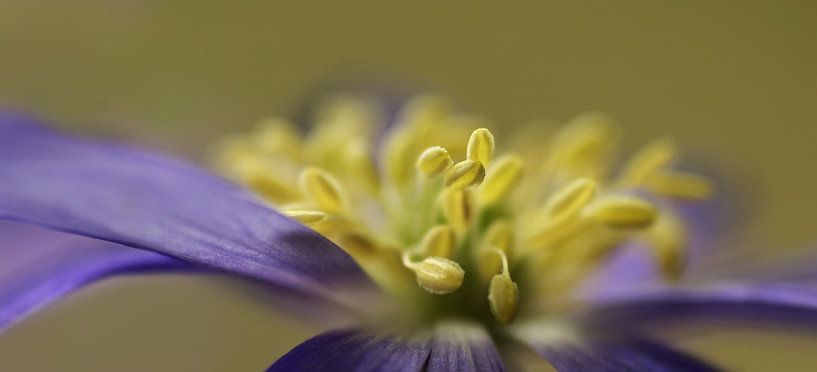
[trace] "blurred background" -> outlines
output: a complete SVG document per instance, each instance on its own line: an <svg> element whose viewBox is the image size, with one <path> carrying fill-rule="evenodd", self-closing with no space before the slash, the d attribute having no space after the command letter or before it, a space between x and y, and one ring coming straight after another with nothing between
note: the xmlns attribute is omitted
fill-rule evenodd
<svg viewBox="0 0 817 372"><path fill-rule="evenodd" d="M656 2L644 1L475 5L471 2L415 2L399 5L376 2L241 2L191 1L71 2L6 0L0 3L0 105L39 114L70 130L121 138L198 160L208 144L222 133L244 129L265 115L296 116L305 102L327 88L364 82L445 93L462 109L482 113L502 127L540 118L562 121L591 108L606 111L621 122L627 150L664 133L674 136L691 157L716 170L741 192L729 196L741 202L735 212L742 225L726 234L721 244L761 248L771 253L815 246L817 161L817 5L812 2ZM284 320L217 278L159 276L110 280L81 292L0 337L0 366L5 370L259 370L315 331ZM778 332L725 329L681 342L683 348L703 354L734 370L817 367L813 353L814 339Z"/></svg>

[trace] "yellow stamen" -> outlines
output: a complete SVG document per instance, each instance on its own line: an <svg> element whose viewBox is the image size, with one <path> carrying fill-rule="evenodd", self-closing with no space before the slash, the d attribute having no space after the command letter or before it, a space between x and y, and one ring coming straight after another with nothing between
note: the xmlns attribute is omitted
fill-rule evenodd
<svg viewBox="0 0 817 372"><path fill-rule="evenodd" d="M667 280L677 280L681 275L685 265L684 253L685 239L686 233L685 228L679 218L669 213L662 213L653 225L644 233L644 237L650 246L661 273Z"/></svg>
<svg viewBox="0 0 817 372"><path fill-rule="evenodd" d="M324 212L312 210L290 210L282 212L287 216L294 219L303 224L310 226L325 220L327 215Z"/></svg>
<svg viewBox="0 0 817 372"><path fill-rule="evenodd" d="M235 162L232 171L232 175L266 200L276 204L282 204L291 202L300 198L300 194L298 190L283 182L281 175L277 173L275 169L258 159L248 157L244 157Z"/></svg>
<svg viewBox="0 0 817 372"><path fill-rule="evenodd" d="M489 288L488 300L492 314L497 321L503 324L510 324L515 318L518 312L519 298L519 291L518 286L512 279L509 273L507 257L500 249L494 249L494 253L499 256L502 262L502 272L493 276L490 283Z"/></svg>
<svg viewBox="0 0 817 372"><path fill-rule="evenodd" d="M550 197L544 209L546 214L551 218L555 220L560 220L569 218L576 215L587 205L588 205L595 195L596 188L596 184L593 180L582 178L571 182L557 191Z"/></svg>
<svg viewBox="0 0 817 372"><path fill-rule="evenodd" d="M453 163L451 158L446 149L438 146L434 146L427 149L421 154L417 161L416 165L419 170L425 177L430 178L437 176L449 168Z"/></svg>
<svg viewBox="0 0 817 372"><path fill-rule="evenodd" d="M316 168L313 167L303 170L299 178L299 183L303 193L318 209L334 214L341 214L344 208L344 197L339 182L326 172Z"/></svg>
<svg viewBox="0 0 817 372"><path fill-rule="evenodd" d="M492 167L488 169L485 179L479 189L479 194L480 202L486 205L493 204L505 197L512 188L517 185L522 175L523 162L520 157L513 155L509 155L503 157L496 161Z"/></svg>
<svg viewBox="0 0 817 372"><path fill-rule="evenodd" d="M472 133L469 139L467 149L467 159L475 161L487 166L492 159L495 146L493 134L486 128L479 128Z"/></svg>
<svg viewBox="0 0 817 372"><path fill-rule="evenodd" d="M429 230L425 235L420 246L420 252L427 256L436 256L446 258L452 258L456 242L456 237L454 231L451 227L444 225L439 225Z"/></svg>
<svg viewBox="0 0 817 372"><path fill-rule="evenodd" d="M462 284L465 272L458 263L446 258L433 256L425 258L419 262L413 262L411 259L411 253L407 251L403 254L403 265L415 273L418 284L427 291L434 294L448 294L458 289Z"/></svg>
<svg viewBox="0 0 817 372"><path fill-rule="evenodd" d="M445 190L442 194L441 202L442 212L448 224L458 231L462 231L467 229L475 213L474 200L471 190Z"/></svg>
<svg viewBox="0 0 817 372"><path fill-rule="evenodd" d="M253 143L258 150L266 154L284 154L288 156L299 156L301 145L301 139L299 134L293 125L288 120L281 118L268 118L259 122L256 127L252 136Z"/></svg>
<svg viewBox="0 0 817 372"><path fill-rule="evenodd" d="M656 207L652 204L642 199L630 196L608 196L595 201L589 206L585 212L587 216L604 225L615 228L640 228L650 225L656 217L657 213Z"/></svg>
<svg viewBox="0 0 817 372"><path fill-rule="evenodd" d="M477 255L478 270L482 279L487 281L495 274L501 270L501 260L492 250L500 249L506 256L511 256L514 236L511 224L505 221L497 221L490 226L482 239L482 243Z"/></svg>
<svg viewBox="0 0 817 372"><path fill-rule="evenodd" d="M464 160L454 165L447 173L444 179L445 187L452 189L462 189L473 186L478 186L483 180L485 176L485 169L482 163L472 160Z"/></svg>
<svg viewBox="0 0 817 372"><path fill-rule="evenodd" d="M674 143L667 139L660 139L651 143L643 148L632 157L625 166L619 181L626 186L642 186L651 177L669 166L674 161L677 156L677 149Z"/></svg>

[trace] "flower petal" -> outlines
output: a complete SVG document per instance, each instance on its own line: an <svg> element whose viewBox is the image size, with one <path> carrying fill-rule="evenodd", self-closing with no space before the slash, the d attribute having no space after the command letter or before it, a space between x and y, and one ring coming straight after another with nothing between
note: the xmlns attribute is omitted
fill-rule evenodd
<svg viewBox="0 0 817 372"><path fill-rule="evenodd" d="M0 221L0 332L36 311L76 290L101 279L118 274L139 272L176 271L192 269L192 264L156 253L132 249L118 244L46 230L17 223Z"/></svg>
<svg viewBox="0 0 817 372"><path fill-rule="evenodd" d="M817 326L817 288L787 283L768 283L748 284L724 283L701 288L645 288L630 291L628 295L619 294L610 300L598 303L589 313L588 320L598 325L623 329L656 325L684 324L678 321L685 320L698 322L705 321L737 321L762 322L766 324L794 324L800 326Z"/></svg>
<svg viewBox="0 0 817 372"><path fill-rule="evenodd" d="M428 371L504 371L505 369L501 358L491 338L485 329L475 324L455 323L442 323L436 328L429 364Z"/></svg>
<svg viewBox="0 0 817 372"><path fill-rule="evenodd" d="M371 282L351 257L317 233L274 211L237 186L181 161L124 145L62 136L42 127L29 118L0 112L0 195L0 218L27 222L162 253L193 262L231 271L304 293L342 302L351 298L337 290L351 287L373 289Z"/></svg>
<svg viewBox="0 0 817 372"><path fill-rule="evenodd" d="M576 329L563 323L548 321L536 321L514 326L511 331L513 336L530 347L549 362L559 371L711 371L718 370L704 362L668 347L658 342L635 336L619 336L615 337L598 335L594 336L584 335Z"/></svg>
<svg viewBox="0 0 817 372"><path fill-rule="evenodd" d="M616 343L592 343L579 346L571 345L549 346L534 347L537 352L544 357L559 371L577 371L581 370L594 371L677 371L716 371L716 368L692 357L671 349L657 342L642 340L629 340Z"/></svg>
<svg viewBox="0 0 817 372"><path fill-rule="evenodd" d="M267 371L309 371L316 370L367 371L505 371L503 363L487 331L479 325L474 324L444 322L437 326L431 335L422 334L412 338L381 334L377 335L361 330L340 330L328 332L315 337L299 345L275 362Z"/></svg>
<svg viewBox="0 0 817 372"><path fill-rule="evenodd" d="M426 364L431 349L429 343L409 340L394 336L373 336L361 330L337 330L321 334L300 344L269 367L268 371L368 371L391 371L400 372L421 371Z"/></svg>

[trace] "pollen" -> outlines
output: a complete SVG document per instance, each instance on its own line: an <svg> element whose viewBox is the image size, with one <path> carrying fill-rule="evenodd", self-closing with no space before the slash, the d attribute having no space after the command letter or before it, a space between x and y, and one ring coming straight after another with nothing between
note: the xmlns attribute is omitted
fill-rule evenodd
<svg viewBox="0 0 817 372"><path fill-rule="evenodd" d="M575 117L559 129L536 124L494 134L489 121L476 115L456 111L442 96L429 94L410 98L392 119L395 123L382 134L378 129L386 119L380 107L361 97L343 96L329 100L318 111L311 130L303 135L295 124L280 118L263 119L252 131L228 136L216 144L211 154L216 168L286 215L328 238L355 259L371 278L405 308L425 307L415 313L432 323L435 316L459 315L509 325L526 306L544 310L569 298L593 272L627 242L636 241L651 253L656 268L665 280L676 280L684 275L689 228L673 206L708 199L715 191L707 177L677 167L682 155L676 143L667 138L656 139L620 162L617 125L603 113L589 113Z"/></svg>

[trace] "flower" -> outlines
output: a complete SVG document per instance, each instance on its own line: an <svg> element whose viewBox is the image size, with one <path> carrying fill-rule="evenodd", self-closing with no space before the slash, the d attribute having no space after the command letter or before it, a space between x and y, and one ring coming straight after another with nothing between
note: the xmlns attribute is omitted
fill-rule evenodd
<svg viewBox="0 0 817 372"><path fill-rule="evenodd" d="M742 281L711 280L701 284L689 280L702 244L694 225L707 222L701 209L712 192L708 179L677 167L677 148L666 138L649 144L626 161L618 173L613 173L616 128L606 116L595 112L577 117L556 133L545 133L540 123L510 132L504 149L481 117L453 113L442 98L426 95L409 100L384 133L378 133L377 107L355 97L338 97L318 111L315 128L304 138L284 119L269 119L250 132L225 138L212 151L214 166L234 183L181 161L124 144L62 135L23 115L0 113L0 220L0 240L16 270L0 282L0 330L90 282L125 272L166 271L201 271L235 275L264 283L286 306L318 319L344 317L357 323L316 336L296 347L270 366L270 370L502 370L520 363L520 353L533 350L559 370L712 370L714 366L665 345L650 334L651 327L682 318L742 317L747 320L817 320L817 296L807 285L809 266L782 278L779 268L759 277L735 276ZM53 233L27 224L63 231Z"/></svg>

